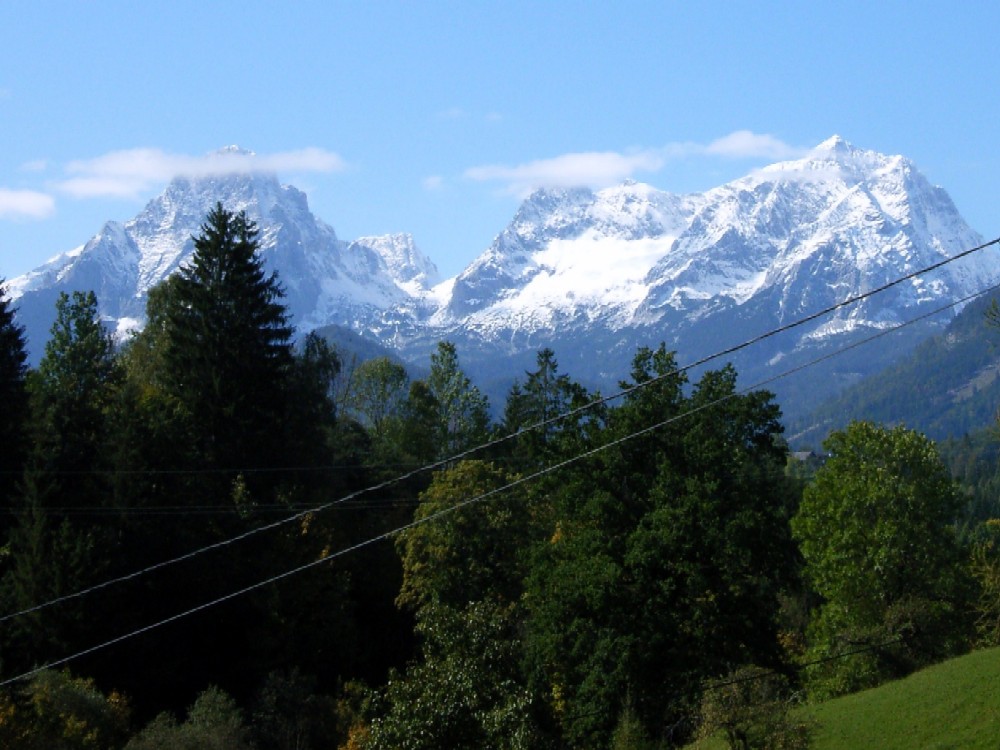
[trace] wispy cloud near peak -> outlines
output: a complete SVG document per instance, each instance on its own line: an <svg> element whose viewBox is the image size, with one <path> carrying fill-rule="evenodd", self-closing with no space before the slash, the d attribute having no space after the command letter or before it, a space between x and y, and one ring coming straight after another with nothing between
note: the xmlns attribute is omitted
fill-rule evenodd
<svg viewBox="0 0 1000 750"><path fill-rule="evenodd" d="M571 153L514 166L488 165L471 168L465 171L464 176L475 181L498 181L506 184L505 191L523 196L540 187L603 186L621 181L638 172L654 172L663 167L664 157L654 149L629 153L607 152L589 152Z"/></svg>
<svg viewBox="0 0 1000 750"><path fill-rule="evenodd" d="M810 149L788 145L779 139L767 134L756 134L748 130L740 130L713 141L704 147L704 154L729 158L762 158L787 159L805 155Z"/></svg>
<svg viewBox="0 0 1000 750"><path fill-rule="evenodd" d="M199 177L223 174L245 174L257 172L336 172L347 168L344 160L338 154L319 148L312 148L262 155L232 147L201 156L170 154L158 149L142 148L115 151L92 159L71 161L66 168L67 178L55 184L58 190L77 198L104 197L135 198L153 187L177 176Z"/></svg>
<svg viewBox="0 0 1000 750"><path fill-rule="evenodd" d="M611 151L570 153L515 165L483 165L470 168L463 173L466 178L476 181L502 183L503 191L523 197L534 189L544 187L574 187L583 186L598 188L618 183L639 173L655 173L664 168L668 162L693 157L705 157L731 159L756 158L781 159L804 155L808 149L791 146L772 136L741 130L707 143L675 142L660 147L621 152Z"/></svg>

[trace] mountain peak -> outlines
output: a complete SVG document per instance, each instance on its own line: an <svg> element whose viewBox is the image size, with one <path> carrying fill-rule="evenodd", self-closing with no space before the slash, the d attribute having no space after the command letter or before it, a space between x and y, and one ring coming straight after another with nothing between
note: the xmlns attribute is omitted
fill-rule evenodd
<svg viewBox="0 0 1000 750"><path fill-rule="evenodd" d="M97 290L104 317L135 326L142 322L147 291L185 263L204 216L220 199L228 210L244 210L260 227L261 256L281 277L291 318L302 332L334 322L373 337L413 358L443 338L467 346L484 364L525 357L547 344L572 353L586 377L617 377L603 368L634 343L653 344L664 339L687 358L702 356L760 328L803 315L983 241L963 221L943 191L935 191L904 159L856 147L834 135L804 157L775 164L701 194L674 195L631 180L602 190L555 188L533 192L485 251L455 278L436 285L437 270L408 234L365 236L348 243L310 213L304 193L285 185L237 146L222 150L212 168L175 181L139 215L120 226L108 225L93 242L12 283L21 319L38 353L53 318L52 299L58 291L80 288ZM795 355L889 325L942 300L957 299L990 282L994 269L984 260L969 259L961 270L941 272L933 281L914 283L772 346L769 354L744 361L750 377L760 375L768 360Z"/></svg>
<svg viewBox="0 0 1000 750"><path fill-rule="evenodd" d="M836 175L840 179L853 183L870 181L884 170L897 167L904 161L901 157L888 155L872 150L857 147L839 135L833 135L822 142L801 158L775 163L762 168L743 180L752 182L777 180L782 181L793 180L814 182L826 180Z"/></svg>
<svg viewBox="0 0 1000 750"><path fill-rule="evenodd" d="M832 162L843 168L861 173L866 173L893 165L909 161L902 157L887 154L873 150L857 147L839 135L833 135L813 149L809 155L805 157L805 162Z"/></svg>
<svg viewBox="0 0 1000 750"><path fill-rule="evenodd" d="M814 151L819 152L826 152L847 153L855 150L855 147L838 134L835 134L830 137L819 144L815 147Z"/></svg>

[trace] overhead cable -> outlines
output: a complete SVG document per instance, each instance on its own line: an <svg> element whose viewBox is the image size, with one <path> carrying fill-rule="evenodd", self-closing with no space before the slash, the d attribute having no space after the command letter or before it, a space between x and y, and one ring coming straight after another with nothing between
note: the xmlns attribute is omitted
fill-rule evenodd
<svg viewBox="0 0 1000 750"><path fill-rule="evenodd" d="M715 407L727 401L750 392L850 350L866 344L982 295L1000 288L998 283L870 336L734 392L570 457L499 487L460 501L448 507L309 562L290 569L150 624L1 681L0 687L29 678L42 671L57 667L234 599L400 534L466 507L476 504L569 466L575 463L690 416ZM8 619L19 614L15 613L3 619Z"/></svg>
<svg viewBox="0 0 1000 750"><path fill-rule="evenodd" d="M126 582L271 530L290 524L367 494L378 491L428 472L443 468L520 436L589 411L598 406L618 399L661 381L741 350L779 334L796 328L830 313L861 301L895 286L1000 243L998 237L852 297L683 366L620 390L612 394L595 399L581 406L524 427L447 457L415 468L396 476L347 494L335 500L320 504L171 558L42 603L0 616L0 623L64 602L82 597L111 586ZM903 327L965 302L994 288L990 287L960 300L953 301L930 313L898 326ZM803 368L799 367L777 377L784 377ZM815 364L830 357L825 356L817 359ZM878 338L879 334L858 343ZM765 384L779 378L773 378L762 382ZM851 344L842 351L854 348Z"/></svg>

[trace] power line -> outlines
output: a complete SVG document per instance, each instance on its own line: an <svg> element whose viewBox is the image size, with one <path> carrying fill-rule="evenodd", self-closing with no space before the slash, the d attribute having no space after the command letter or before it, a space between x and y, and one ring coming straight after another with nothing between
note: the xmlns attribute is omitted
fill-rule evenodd
<svg viewBox="0 0 1000 750"><path fill-rule="evenodd" d="M111 586L131 580L209 552L231 545L263 532L272 530L344 503L366 494L380 490L427 472L442 468L520 436L583 413L661 381L741 350L779 334L789 331L837 310L868 298L895 286L994 245L1000 244L999 237L886 283L878 287L771 330L688 364L618 391L610 395L595 399L582 406L540 421L440 460L417 467L400 475L352 492L335 500L297 512L290 516L257 527L177 556L34 606L0 616L0 623L67 601L82 597ZM945 305L932 312L885 331L890 332L936 314L996 288L995 286ZM836 355L840 350L794 369L777 377L766 380L754 387L769 383ZM845 347L843 352L881 336L878 334Z"/></svg>
<svg viewBox="0 0 1000 750"><path fill-rule="evenodd" d="M339 500L313 509L318 512L334 503L405 480L424 472L439 468L524 434L591 410L595 407L615 400L662 380L688 371L814 321L831 313L866 299L994 245L1000 245L1000 237L960 252L955 255L892 280L872 289L775 328L665 373L591 401L583 405L524 427L514 432L485 442L433 463L421 465L393 479L358 491ZM198 469L81 470L63 473L76 474L104 473L118 475L138 474L142 475L179 474L313 472L357 467L338 465L318 467L212 468ZM945 308L960 304L963 299L945 306ZM289 521L298 519L292 516Z"/></svg>
<svg viewBox="0 0 1000 750"><path fill-rule="evenodd" d="M894 332L989 292L1000 288L999 283L909 320L781 373L729 394L580 453L499 487L458 502L424 517L372 537L338 551L285 571L132 631L1 681L0 687L28 678L46 669L57 667L208 609L395 536L464 508L480 502L562 469L575 463L690 416L715 407L731 399L748 393L777 380ZM20 613L16 613L3 619L8 619Z"/></svg>

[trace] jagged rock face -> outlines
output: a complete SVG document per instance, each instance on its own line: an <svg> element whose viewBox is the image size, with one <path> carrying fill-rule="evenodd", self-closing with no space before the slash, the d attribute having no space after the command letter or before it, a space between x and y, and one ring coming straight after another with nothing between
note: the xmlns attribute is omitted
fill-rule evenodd
<svg viewBox="0 0 1000 750"><path fill-rule="evenodd" d="M59 290L95 289L105 317L121 330L140 325L147 291L185 262L204 216L220 200L228 210L245 210L259 225L264 262L279 273L293 321L302 331L334 323L375 339L410 358L422 358L440 338L459 342L464 360L487 379L501 368L515 376L540 346L553 346L567 370L586 381L612 383L624 374L635 347L666 341L686 361L747 339L981 243L942 189L931 186L907 159L858 149L834 136L802 159L775 164L702 194L674 195L634 181L606 189L541 190L529 197L490 246L457 277L439 283L438 270L406 234L341 241L334 230L311 214L304 194L266 174L175 180L132 221L108 224L90 242L9 283L36 357L47 335L45 312ZM741 361L741 372L763 371L764 365L889 326L989 285L995 277L986 257L974 256L799 329Z"/></svg>
<svg viewBox="0 0 1000 750"><path fill-rule="evenodd" d="M440 275L436 265L417 248L411 235L402 233L388 235L361 237L351 243L351 246L368 249L382 259L395 282L403 284L414 282L413 293L417 294L440 282Z"/></svg>
<svg viewBox="0 0 1000 750"><path fill-rule="evenodd" d="M488 250L457 278L450 301L434 320L443 328L472 328L489 340L509 340L519 333L550 331L569 322L618 330L667 324L671 330L705 325L720 313L768 299L773 322L788 322L979 243L982 239L966 226L943 190L930 186L908 161L854 148L835 137L801 160L774 165L701 195L677 196L631 183L601 191L545 191L534 194ZM972 258L925 279L919 279L803 332L812 337L899 322L904 311L966 293L993 278L988 263Z"/></svg>
<svg viewBox="0 0 1000 750"><path fill-rule="evenodd" d="M59 291L95 290L103 317L119 334L143 324L147 292L178 269L194 252L192 237L198 233L207 214L220 201L228 211L244 211L257 223L262 256L268 269L278 271L293 323L306 330L328 323L370 318L382 310L404 304L414 295L426 291L426 283L436 280L436 270L405 234L350 243L339 240L334 230L311 214L305 194L293 187L280 185L272 174L255 174L175 179L134 218L123 224L110 222L86 245L59 256L33 272L12 280L8 287L26 327L34 361L38 359L54 314L52 303Z"/></svg>

